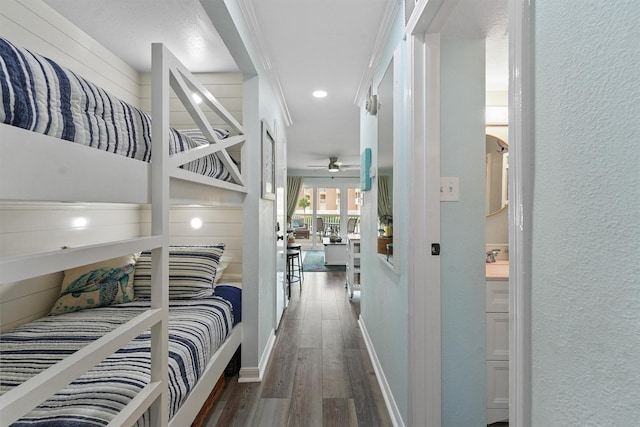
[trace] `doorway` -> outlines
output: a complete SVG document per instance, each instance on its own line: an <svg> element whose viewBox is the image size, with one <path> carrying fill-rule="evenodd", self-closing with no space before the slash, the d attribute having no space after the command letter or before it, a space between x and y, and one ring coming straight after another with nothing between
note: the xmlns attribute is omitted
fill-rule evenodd
<svg viewBox="0 0 640 427"><path fill-rule="evenodd" d="M338 236L346 240L348 234L355 234L359 232L360 224L360 205L361 195L357 178L341 179L339 183L332 180L306 179L297 198L298 202L290 223L295 242L301 244L303 250L323 250L323 239L332 236Z"/></svg>

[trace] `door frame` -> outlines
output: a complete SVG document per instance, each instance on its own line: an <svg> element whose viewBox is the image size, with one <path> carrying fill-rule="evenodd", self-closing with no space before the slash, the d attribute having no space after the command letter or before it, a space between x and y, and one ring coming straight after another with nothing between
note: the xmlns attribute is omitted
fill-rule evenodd
<svg viewBox="0 0 640 427"><path fill-rule="evenodd" d="M531 2L527 0L509 0L509 59L510 67L509 98L509 136L510 146L509 169L509 252L510 256L509 287L509 362L509 417L511 424L523 427L531 427L532 413L531 296L531 253L532 243L531 228L533 197L533 155L534 151L533 120L534 115L531 36L532 32L532 9Z"/></svg>
<svg viewBox="0 0 640 427"><path fill-rule="evenodd" d="M439 259L430 255L427 244L439 241L439 196L432 193L434 184L439 184L439 99L439 32L447 15L456 4L457 0L432 0L417 3L406 27L409 60L408 64L409 84L408 109L410 113L408 126L410 150L413 154L412 171L415 194L426 194L423 201L416 197L410 200L411 212L425 212L423 216L412 215L409 222L416 235L427 236L412 242L409 275L409 378L408 383L409 425L441 426L441 367L440 270ZM510 143L509 206L509 250L510 254L509 311L510 368L509 373L509 419L512 424L523 427L531 427L532 410L531 373L532 368L531 345L531 225L533 198L533 174L532 163L534 150L533 121L534 117L532 63L532 6L530 0L508 0L509 50L509 139Z"/></svg>
<svg viewBox="0 0 640 427"><path fill-rule="evenodd" d="M413 234L424 238L410 240L411 259L408 263L408 335L409 339L408 360L409 369L408 384L409 396L407 425L419 425L436 427L441 425L441 376L442 372L441 349L441 287L440 256L432 256L431 243L440 243L440 40L439 34L426 34L426 28L415 28L416 32L407 32L407 49L409 58L407 99L409 148L412 160L410 166L414 194L424 194L424 197L409 197L409 211L422 214L409 216L409 228Z"/></svg>
<svg viewBox="0 0 640 427"><path fill-rule="evenodd" d="M276 224L276 239L274 245L274 281L275 285L274 308L274 330L278 329L285 310L288 304L287 288L289 285L287 279L287 262L286 253L287 225L286 216L287 192L286 141L280 138L277 132L277 122L274 120L274 131L270 131L275 143L275 180L274 184L276 197L274 202L273 217L273 224Z"/></svg>

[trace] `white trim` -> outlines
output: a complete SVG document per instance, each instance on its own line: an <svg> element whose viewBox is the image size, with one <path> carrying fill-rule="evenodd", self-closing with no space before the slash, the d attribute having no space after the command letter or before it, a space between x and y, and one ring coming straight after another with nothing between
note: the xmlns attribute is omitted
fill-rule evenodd
<svg viewBox="0 0 640 427"><path fill-rule="evenodd" d="M395 1L387 2L387 7L383 15L383 20L380 25L378 33L375 40L370 59L366 68L363 72L354 100L354 104L359 107L363 103L369 92L369 88L372 83L373 74L379 63L384 48L401 6L400 2Z"/></svg>
<svg viewBox="0 0 640 427"><path fill-rule="evenodd" d="M426 101L424 106L427 119L425 126L425 143L423 164L429 165L424 177L425 213L427 217L425 234L426 242L416 254L422 254L427 261L424 265L427 270L425 276L428 281L423 308L427 310L425 329L425 337L428 348L426 355L426 397L429 401L425 422L427 426L441 426L441 402L442 398L441 381L441 271L440 256L432 256L430 242L440 242L441 213L440 200L440 160L441 142L440 123L441 119L440 108L441 104L440 91L441 86L440 79L440 34L429 34L425 40L425 75L424 90ZM416 286L423 286L419 275L412 283Z"/></svg>
<svg viewBox="0 0 640 427"><path fill-rule="evenodd" d="M388 382L385 377L384 372L378 358L362 317L360 315L358 322L370 358L385 402L386 407L394 427L404 427L405 425L397 405L394 398Z"/></svg>
<svg viewBox="0 0 640 427"><path fill-rule="evenodd" d="M429 33L439 33L451 12L456 6L459 0L419 0L414 9L406 25L406 34L411 35Z"/></svg>
<svg viewBox="0 0 640 427"><path fill-rule="evenodd" d="M244 367L240 369L238 381L240 383L261 382L266 371L266 368L271 356L276 340L275 331L272 329L264 351L261 357L258 367Z"/></svg>
<svg viewBox="0 0 640 427"><path fill-rule="evenodd" d="M533 92L531 37L531 5L529 0L510 0L509 5L509 54L510 66L509 99L509 132L510 150L509 199L514 202L509 204L510 267L509 280L510 329L509 334L510 349L509 392L509 419L511 424L521 427L531 427L531 365L531 227L533 168L532 164L534 148L533 127Z"/></svg>
<svg viewBox="0 0 640 427"><path fill-rule="evenodd" d="M248 29L257 51L262 65L266 72L266 76L274 91L275 97L284 117L286 126L290 126L293 122L291 117L277 72L273 66L267 50L262 41L265 40L251 0L238 0L237 2L240 8Z"/></svg>
<svg viewBox="0 0 640 427"><path fill-rule="evenodd" d="M441 2L435 7L427 9L425 3L415 6L420 16L412 16L407 36L408 52L408 104L409 119L408 126L409 144L412 157L410 177L414 186L413 192L425 196L410 198L410 212L422 212L409 218L409 227L415 235L425 236L425 239L412 239L408 272L409 352L408 409L407 421L409 425L436 427L441 425L442 410L441 405L441 298L440 257L431 255L431 243L440 243L440 198L439 194L440 166L440 34L425 34L431 22L441 20L435 15L448 12L449 8L442 8ZM416 24L424 22L425 26L420 28L421 32L416 31Z"/></svg>

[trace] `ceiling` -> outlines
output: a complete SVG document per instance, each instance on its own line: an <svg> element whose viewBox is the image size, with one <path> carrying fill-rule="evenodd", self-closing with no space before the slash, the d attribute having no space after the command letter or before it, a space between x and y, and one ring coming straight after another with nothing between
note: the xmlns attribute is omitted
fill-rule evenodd
<svg viewBox="0 0 640 427"><path fill-rule="evenodd" d="M311 176L326 176L330 173L307 165L328 165L330 156L338 157L344 164L359 164L359 149L360 113L354 102L360 83L370 64L379 30L387 14L393 9L393 0L238 0L253 9L261 37L260 44L277 75L292 122L287 129L287 155L289 172ZM80 8L77 0L43 0L138 71L150 71L150 46L151 42L163 42L193 72L234 71L238 68L199 2L195 0L83 0ZM506 90L508 81L507 52L507 0L460 0L443 30L443 36L487 37L487 90ZM318 89L326 90L328 97L321 99L313 98L311 93ZM350 174L342 170L338 175Z"/></svg>

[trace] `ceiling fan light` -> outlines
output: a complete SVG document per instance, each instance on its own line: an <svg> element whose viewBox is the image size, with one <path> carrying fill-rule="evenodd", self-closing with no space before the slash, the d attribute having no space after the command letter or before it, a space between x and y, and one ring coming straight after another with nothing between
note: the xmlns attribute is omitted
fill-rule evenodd
<svg viewBox="0 0 640 427"><path fill-rule="evenodd" d="M331 172L337 172L339 171L339 167L334 165L330 166L329 165L328 171Z"/></svg>

